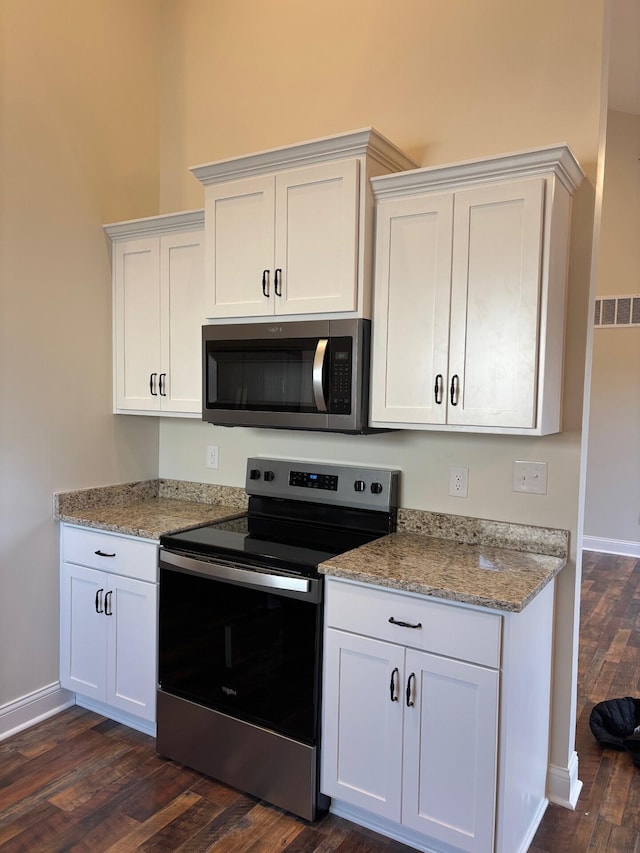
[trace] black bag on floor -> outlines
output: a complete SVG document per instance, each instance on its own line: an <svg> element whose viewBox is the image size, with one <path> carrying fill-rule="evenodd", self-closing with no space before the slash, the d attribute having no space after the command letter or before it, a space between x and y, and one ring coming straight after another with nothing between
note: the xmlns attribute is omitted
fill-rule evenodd
<svg viewBox="0 0 640 853"><path fill-rule="evenodd" d="M589 722L590 728L597 741L604 747L610 747L621 750L625 749L629 751L635 764L640 766L640 730L640 703L640 699L629 697L606 700L595 705L590 715Z"/></svg>

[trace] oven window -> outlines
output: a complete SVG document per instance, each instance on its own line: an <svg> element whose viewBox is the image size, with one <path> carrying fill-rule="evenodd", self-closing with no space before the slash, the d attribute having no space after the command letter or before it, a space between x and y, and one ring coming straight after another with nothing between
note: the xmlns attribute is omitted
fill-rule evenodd
<svg viewBox="0 0 640 853"><path fill-rule="evenodd" d="M207 405L220 409L246 409L256 411L313 412L318 411L314 399L312 379L316 339L290 339L286 341L229 342L211 341L207 343Z"/></svg>
<svg viewBox="0 0 640 853"><path fill-rule="evenodd" d="M318 719L320 665L321 605L161 568L160 579L159 649L159 682L163 690L311 744L315 743Z"/></svg>

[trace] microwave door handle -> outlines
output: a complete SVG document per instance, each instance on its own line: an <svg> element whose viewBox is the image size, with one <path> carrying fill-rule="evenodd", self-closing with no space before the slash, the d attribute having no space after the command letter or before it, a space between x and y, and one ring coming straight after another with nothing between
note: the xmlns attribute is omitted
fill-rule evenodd
<svg viewBox="0 0 640 853"><path fill-rule="evenodd" d="M328 339L319 339L316 348L313 363L312 381L314 398L316 406L319 412L327 413L327 402L325 398L323 384L324 365L328 343Z"/></svg>

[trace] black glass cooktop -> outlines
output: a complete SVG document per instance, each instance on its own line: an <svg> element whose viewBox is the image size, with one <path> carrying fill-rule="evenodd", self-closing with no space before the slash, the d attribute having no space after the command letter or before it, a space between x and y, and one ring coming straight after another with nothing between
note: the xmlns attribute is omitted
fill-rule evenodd
<svg viewBox="0 0 640 853"><path fill-rule="evenodd" d="M361 530L305 520L245 515L239 518L216 523L161 537L160 543L165 549L209 560L218 559L263 568L278 569L308 576L315 575L318 564L336 555L360 546L389 532L389 521L378 517L375 530L367 529Z"/></svg>

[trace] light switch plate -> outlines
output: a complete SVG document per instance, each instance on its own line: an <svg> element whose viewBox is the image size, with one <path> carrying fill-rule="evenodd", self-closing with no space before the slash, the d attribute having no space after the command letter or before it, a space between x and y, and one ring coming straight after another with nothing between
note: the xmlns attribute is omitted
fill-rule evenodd
<svg viewBox="0 0 640 853"><path fill-rule="evenodd" d="M547 494L547 462L514 461L513 466L513 484L512 491L517 492L536 494Z"/></svg>

